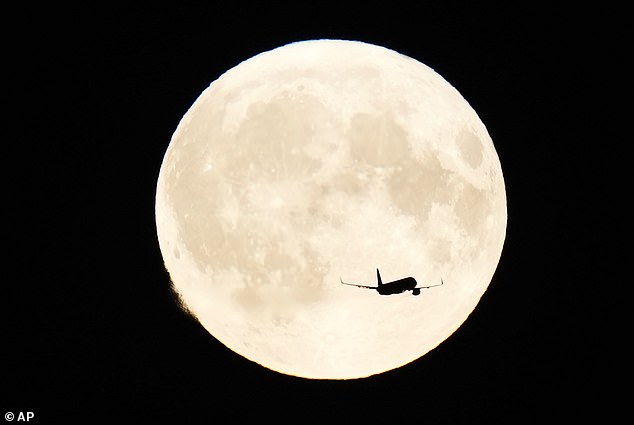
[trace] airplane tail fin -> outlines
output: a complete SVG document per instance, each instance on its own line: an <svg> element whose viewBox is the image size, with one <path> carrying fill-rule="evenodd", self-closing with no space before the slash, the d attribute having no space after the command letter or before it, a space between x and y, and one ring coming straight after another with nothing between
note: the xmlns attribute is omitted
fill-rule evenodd
<svg viewBox="0 0 634 425"><path fill-rule="evenodd" d="M379 270L377 267L377 280L379 288L381 286L383 285Z"/></svg>

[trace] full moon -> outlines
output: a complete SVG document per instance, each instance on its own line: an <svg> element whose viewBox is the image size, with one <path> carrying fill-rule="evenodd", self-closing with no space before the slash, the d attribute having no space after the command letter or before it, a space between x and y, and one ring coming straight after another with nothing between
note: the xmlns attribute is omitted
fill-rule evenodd
<svg viewBox="0 0 634 425"><path fill-rule="evenodd" d="M450 336L470 315L491 281L502 252L507 222L505 187L500 163L491 138L481 120L460 93L428 66L389 49L361 42L337 40L314 40L289 44L246 60L217 78L198 98L180 121L163 159L156 191L156 221L160 248L173 285L185 309L195 317L212 336L237 353L274 371L306 378L345 379L364 377L394 369L420 358ZM370 286L376 285L376 268L385 282L413 276L421 287L445 282L414 297L411 292L382 297L377 291L342 285L339 280Z"/></svg>

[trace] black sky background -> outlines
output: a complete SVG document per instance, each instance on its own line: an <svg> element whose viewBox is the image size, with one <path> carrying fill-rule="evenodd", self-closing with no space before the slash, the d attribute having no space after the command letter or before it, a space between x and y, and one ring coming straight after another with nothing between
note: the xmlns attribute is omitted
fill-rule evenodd
<svg viewBox="0 0 634 425"><path fill-rule="evenodd" d="M624 281L616 270L628 260L623 244L630 236L622 222L628 169L618 166L632 140L624 130L631 125L631 27L625 11L607 3L569 8L535 5L488 7L447 3L396 4L259 2L192 9L181 5L15 10L4 17L16 27L3 29L5 52L5 151L6 247L3 310L1 412L34 411L37 423L249 423L387 422L392 423L530 423L555 419L573 421L599 414L602 420L626 408L616 389L626 369L619 367L614 313ZM464 325L436 349L405 367L366 379L349 381L313 381L278 374L240 357L212 338L197 322L181 312L170 289L157 240L154 219L155 186L162 158L179 120L199 94L224 71L258 53L292 42L317 38L340 38L369 42L396 50L432 67L461 92L487 126L501 160L507 190L508 228L501 261L488 291Z"/></svg>

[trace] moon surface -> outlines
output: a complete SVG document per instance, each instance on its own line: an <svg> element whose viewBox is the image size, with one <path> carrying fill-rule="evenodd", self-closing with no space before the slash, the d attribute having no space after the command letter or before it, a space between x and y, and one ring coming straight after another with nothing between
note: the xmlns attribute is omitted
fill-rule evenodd
<svg viewBox="0 0 634 425"><path fill-rule="evenodd" d="M466 320L489 285L501 255L507 220L505 187L500 163L491 139L479 117L457 90L426 65L389 49L360 42L337 40L314 40L289 44L253 57L224 73L205 90L182 118L165 154L157 183L156 216L159 243L167 270L184 307L216 338L236 353L275 371L306 378L345 379L364 377L394 369L421 357L446 339ZM421 286L445 282L441 287L422 290L421 296L404 293L383 297L375 291L341 285L339 280L374 286L378 267L384 283L412 275Z"/></svg>

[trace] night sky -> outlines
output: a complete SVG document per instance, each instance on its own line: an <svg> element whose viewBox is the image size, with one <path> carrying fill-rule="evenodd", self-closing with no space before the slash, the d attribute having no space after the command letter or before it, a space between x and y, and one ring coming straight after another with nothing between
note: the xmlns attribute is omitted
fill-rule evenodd
<svg viewBox="0 0 634 425"><path fill-rule="evenodd" d="M3 18L16 26L2 29L5 48L5 142L3 146L6 223L2 351L0 413L34 411L33 423L222 423L532 423L557 419L573 422L599 412L603 420L625 407L614 396L618 358L613 313L625 280L617 275L618 264L627 264L622 216L627 168L617 166L632 138L623 130L632 118L631 101L631 24L624 21L628 14L603 2L593 7L576 5L574 9L508 5L502 7L371 4L262 2L192 9L177 4L144 7L16 10ZM504 172L508 207L507 234L501 260L489 289L464 325L432 352L405 367L365 379L346 381L314 381L278 374L234 354L179 309L164 269L154 222L154 193L162 158L179 120L202 91L223 72L258 53L295 41L334 37L383 45L427 64L458 89L479 115L494 142Z"/></svg>

